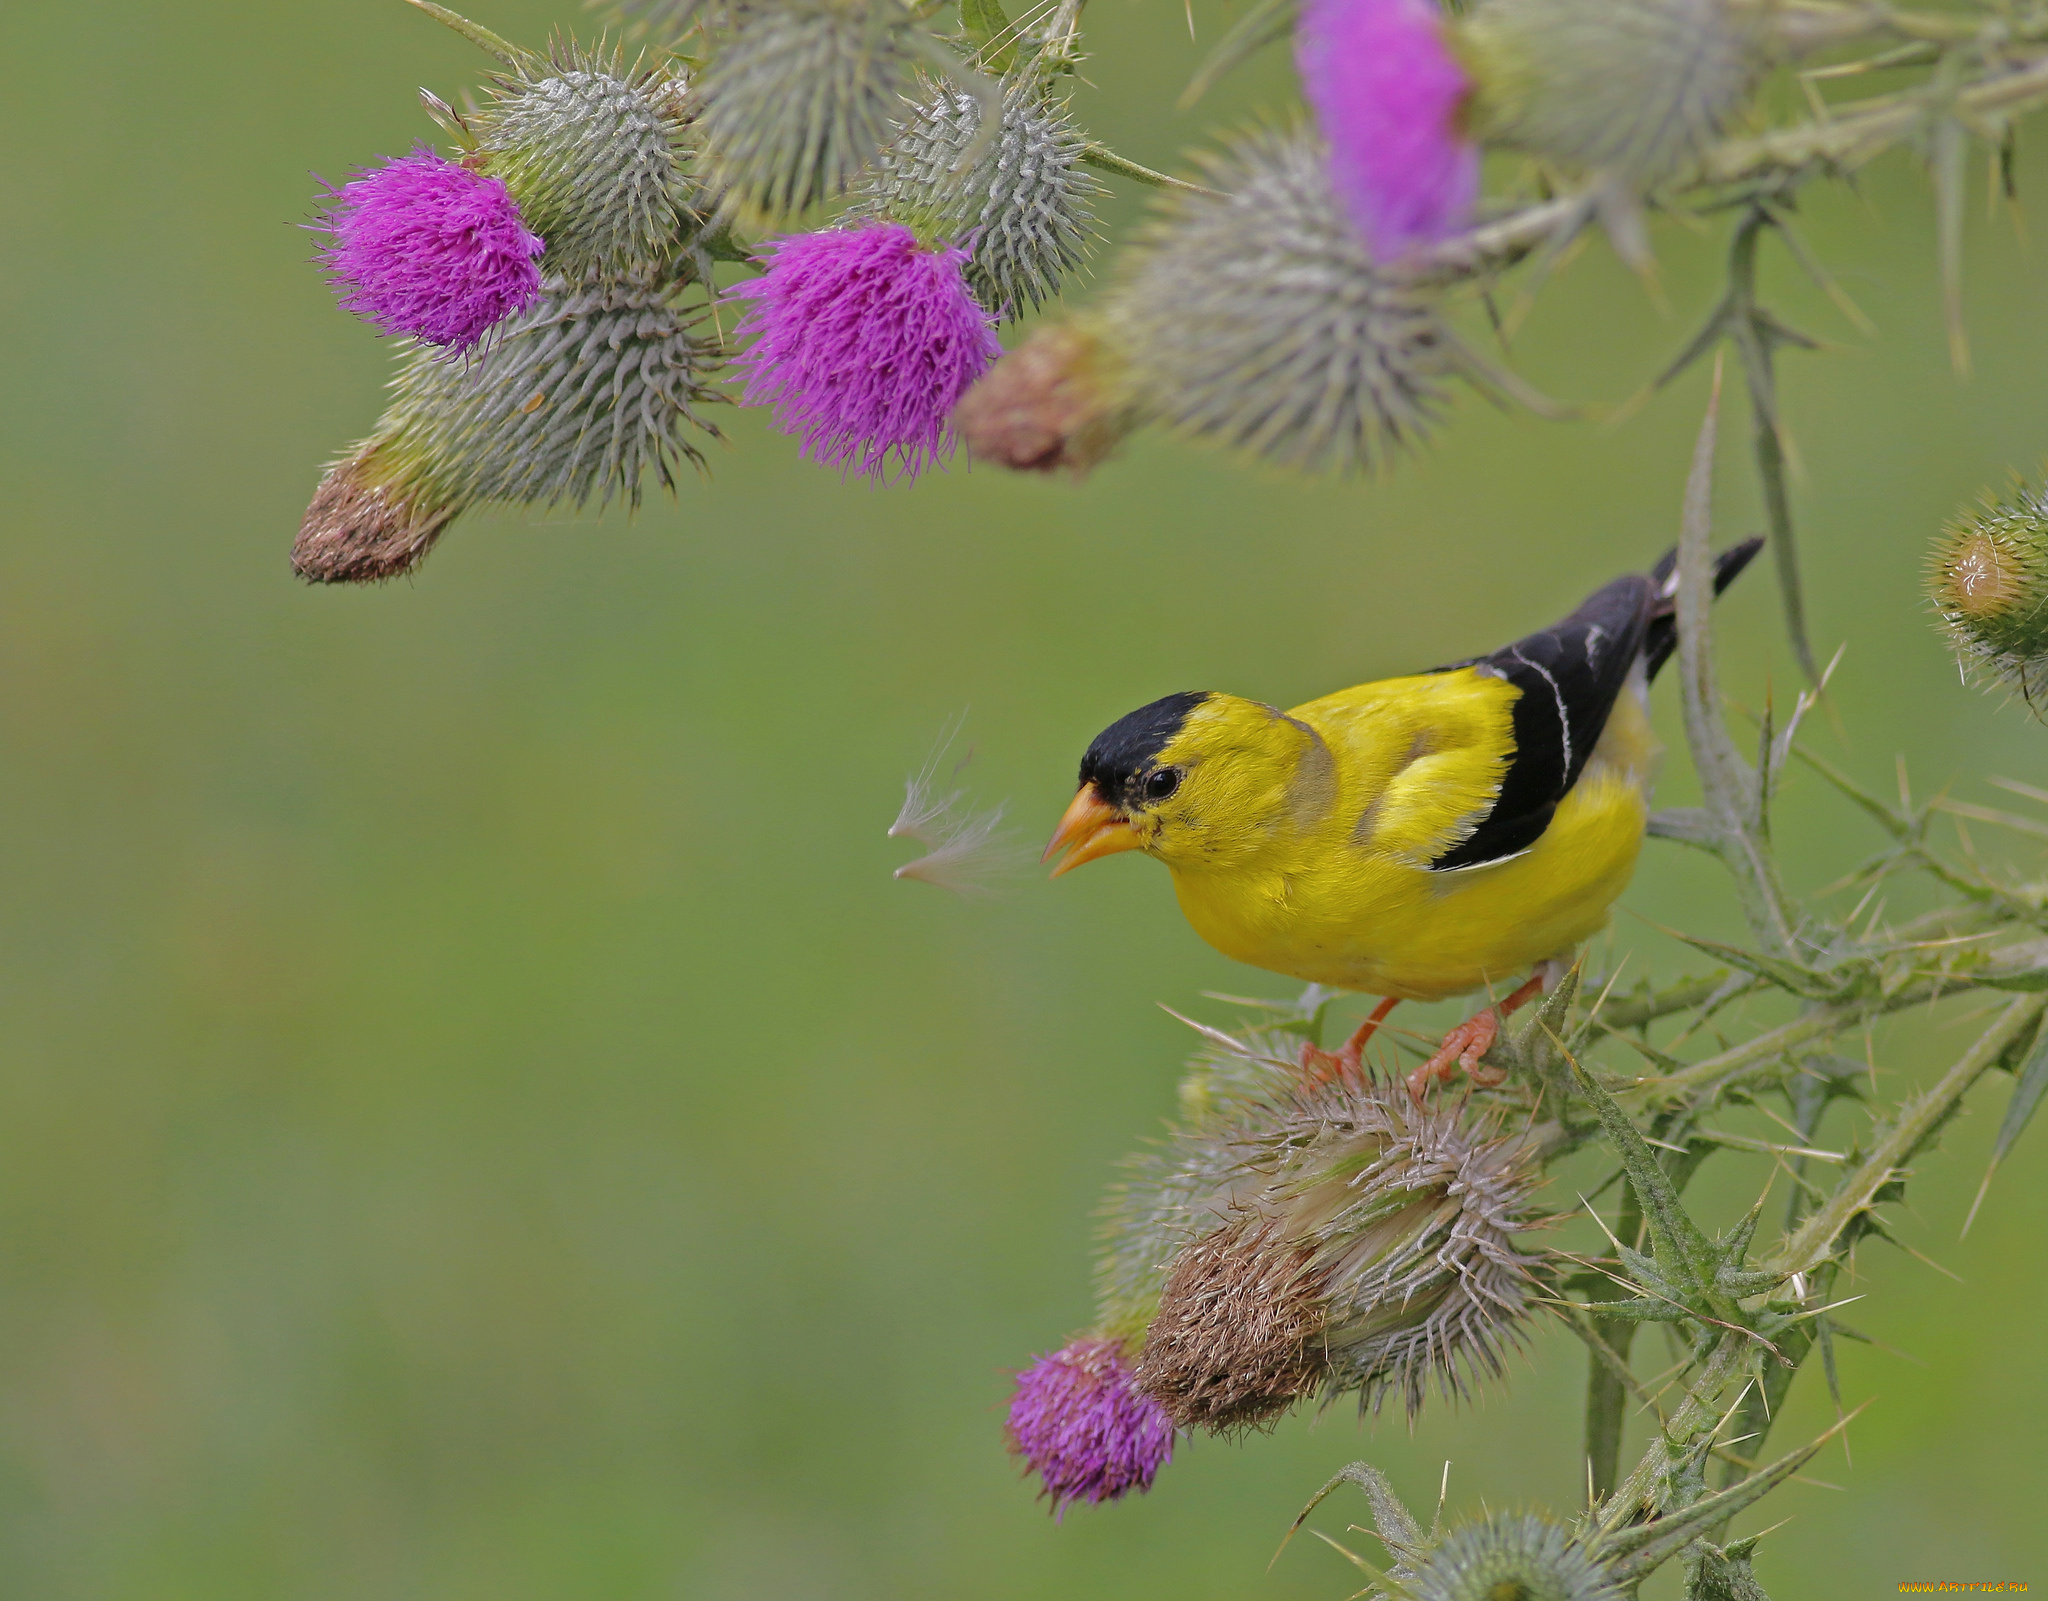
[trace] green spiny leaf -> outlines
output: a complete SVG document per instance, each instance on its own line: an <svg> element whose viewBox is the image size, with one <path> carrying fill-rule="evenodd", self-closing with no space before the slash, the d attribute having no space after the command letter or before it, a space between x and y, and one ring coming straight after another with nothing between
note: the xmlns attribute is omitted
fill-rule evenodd
<svg viewBox="0 0 2048 1601"><path fill-rule="evenodd" d="M1745 1479L1648 1522L1626 1528L1602 1540L1599 1553L1612 1564L1615 1578L1625 1584L1641 1578L1695 1537L1728 1520L1786 1480L1848 1424L1846 1418L1812 1442Z"/></svg>
<svg viewBox="0 0 2048 1601"><path fill-rule="evenodd" d="M998 0L960 0L959 11L963 31L974 47L975 59L983 67L1000 75L1007 74L1015 64L1018 36Z"/></svg>
<svg viewBox="0 0 2048 1601"><path fill-rule="evenodd" d="M1982 1202L1997 1168L2024 1130L2048 1088L2048 1027L2040 1031L2016 1076L2016 1084L2001 1121L1991 1157L1963 1230L1966 1235Z"/></svg>
<svg viewBox="0 0 2048 1601"><path fill-rule="evenodd" d="M1845 987L1840 977L1821 973L1795 963L1672 930L1674 936L1702 952L1803 998L1817 1000L1831 1000L1840 997Z"/></svg>
<svg viewBox="0 0 2048 1601"><path fill-rule="evenodd" d="M1419 1549L1427 1543L1419 1526L1395 1493L1390 1482L1382 1472L1368 1463L1357 1461L1344 1466L1316 1493L1290 1526L1288 1538L1298 1531L1308 1516L1341 1484L1350 1483L1364 1491L1373 1509L1376 1529L1382 1540L1397 1551Z"/></svg>
<svg viewBox="0 0 2048 1601"><path fill-rule="evenodd" d="M1576 1061L1571 1064L1580 1095L1591 1104L1639 1195L1657 1247L1657 1256L1664 1270L1697 1294L1713 1294L1716 1257L1713 1245L1685 1211L1663 1167L1624 1111Z"/></svg>
<svg viewBox="0 0 2048 1601"><path fill-rule="evenodd" d="M2024 1129L2048 1089L2048 1030L2044 1030L2037 1036L2033 1046L2017 1076L2017 1083L2000 1125L1991 1160L1994 1165L2003 1159Z"/></svg>

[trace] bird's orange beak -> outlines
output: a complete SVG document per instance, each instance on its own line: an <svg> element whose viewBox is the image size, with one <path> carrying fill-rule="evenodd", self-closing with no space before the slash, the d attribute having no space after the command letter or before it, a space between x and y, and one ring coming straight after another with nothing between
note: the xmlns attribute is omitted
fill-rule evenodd
<svg viewBox="0 0 2048 1601"><path fill-rule="evenodd" d="M1127 818L1101 796L1093 783L1083 785L1063 816L1041 859L1045 862L1063 850L1068 853L1050 875L1055 878L1080 865L1106 855L1139 848L1142 842Z"/></svg>

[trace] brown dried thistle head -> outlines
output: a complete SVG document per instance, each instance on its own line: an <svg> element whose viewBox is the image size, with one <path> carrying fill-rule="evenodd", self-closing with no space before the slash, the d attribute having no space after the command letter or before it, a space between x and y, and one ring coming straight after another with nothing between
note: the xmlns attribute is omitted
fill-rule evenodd
<svg viewBox="0 0 2048 1601"><path fill-rule="evenodd" d="M1076 321L1039 328L1023 345L1005 355L964 396L954 411L953 424L975 458L1020 470L1050 472L1064 469L1080 479L1113 452L1135 425L1138 416L1123 395L1121 360L1089 323Z"/></svg>
<svg viewBox="0 0 2048 1601"><path fill-rule="evenodd" d="M1416 1414L1432 1381L1446 1394L1466 1394L1471 1377L1500 1374L1531 1309L1534 1259L1515 1248L1515 1236L1538 1222L1530 1209L1540 1162L1532 1144L1454 1106L1417 1107L1399 1083L1345 1081L1244 1102L1195 1137L1233 1149L1204 1207L1183 1205L1183 1215L1213 1222L1171 1257L1136 1370L1140 1385L1181 1425L1227 1430L1270 1421L1305 1394L1355 1392L1374 1411L1394 1392Z"/></svg>
<svg viewBox="0 0 2048 1601"><path fill-rule="evenodd" d="M1141 1389L1159 1402L1178 1427L1226 1431L1270 1422L1320 1385L1328 1370L1321 1342L1320 1293L1312 1252L1276 1238L1272 1222L1247 1216L1192 1243L1175 1258L1135 1371Z"/></svg>
<svg viewBox="0 0 2048 1601"><path fill-rule="evenodd" d="M379 450L374 442L327 469L303 518L292 552L292 567L299 577L311 583L375 582L408 574L421 563L459 508L377 472Z"/></svg>

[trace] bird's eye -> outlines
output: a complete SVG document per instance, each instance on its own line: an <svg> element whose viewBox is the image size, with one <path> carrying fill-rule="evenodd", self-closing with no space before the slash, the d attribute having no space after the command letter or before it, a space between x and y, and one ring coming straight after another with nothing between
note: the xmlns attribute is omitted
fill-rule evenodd
<svg viewBox="0 0 2048 1601"><path fill-rule="evenodd" d="M1178 770L1171 768L1161 768L1154 771L1146 778L1143 789L1144 797L1149 801L1161 801L1173 795L1179 786L1181 776Z"/></svg>

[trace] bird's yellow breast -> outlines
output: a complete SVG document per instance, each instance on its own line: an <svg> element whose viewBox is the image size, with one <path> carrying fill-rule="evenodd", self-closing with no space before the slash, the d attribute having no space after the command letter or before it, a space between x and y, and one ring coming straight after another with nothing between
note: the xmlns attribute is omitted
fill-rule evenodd
<svg viewBox="0 0 2048 1601"><path fill-rule="evenodd" d="M1321 753L1306 764L1289 814L1266 829L1255 856L1224 865L1169 860L1182 910L1204 939L1234 959L1299 978L1357 991L1426 1000L1487 988L1510 988L1538 962L1566 953L1601 927L1631 877L1644 833L1655 747L1638 687L1622 692L1588 764L1533 847L1505 861L1439 872L1426 864L1462 839L1492 805L1513 750L1511 711L1518 691L1499 679L1469 669L1366 685L1295 709L1287 718L1311 732Z"/></svg>

